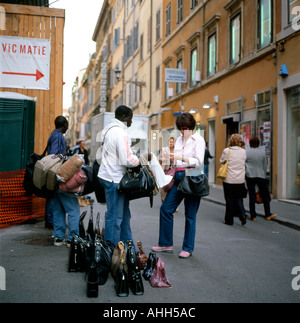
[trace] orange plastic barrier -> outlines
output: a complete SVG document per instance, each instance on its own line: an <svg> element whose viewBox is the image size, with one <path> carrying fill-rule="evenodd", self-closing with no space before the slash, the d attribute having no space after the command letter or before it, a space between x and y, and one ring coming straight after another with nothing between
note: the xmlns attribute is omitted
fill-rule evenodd
<svg viewBox="0 0 300 323"><path fill-rule="evenodd" d="M23 187L23 182L25 171L25 169L21 170L6 172L0 172L0 229L8 227L15 224L21 223L30 219L35 219L44 217L45 213L45 204L46 200L44 198L40 198L36 196L26 196L26 192Z"/></svg>

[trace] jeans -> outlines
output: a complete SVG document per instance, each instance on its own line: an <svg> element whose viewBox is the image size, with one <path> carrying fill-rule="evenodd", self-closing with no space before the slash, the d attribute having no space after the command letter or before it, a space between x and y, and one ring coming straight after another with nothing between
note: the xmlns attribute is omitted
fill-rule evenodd
<svg viewBox="0 0 300 323"><path fill-rule="evenodd" d="M179 205L184 198L185 212L185 229L183 242L182 246L182 250L189 252L192 252L194 249L194 244L196 233L196 215L198 211L200 205L201 197L187 196L176 189L180 181L184 177L185 171L180 171L176 173L174 179L174 184L168 193L160 208L160 225L159 240L158 244L162 247L166 247L173 246L173 226L174 218L173 214L176 210Z"/></svg>
<svg viewBox="0 0 300 323"><path fill-rule="evenodd" d="M53 232L54 238L65 239L66 231L66 214L68 214L68 231L67 240L71 241L74 233L79 235L79 227L80 209L77 197L74 194L61 192L56 189L54 194L53 201L53 216L54 234Z"/></svg>
<svg viewBox="0 0 300 323"><path fill-rule="evenodd" d="M53 225L53 200L52 198L48 198L46 199L45 212L45 224L49 224Z"/></svg>
<svg viewBox="0 0 300 323"><path fill-rule="evenodd" d="M103 179L99 179L100 183L105 189L105 194L107 209L105 224L105 228L104 239L109 241L115 245L120 241L124 241L125 243L129 240L133 240L132 235L130 224L131 215L129 207L129 200L125 194L121 193L117 190L118 184L113 182L109 182Z"/></svg>

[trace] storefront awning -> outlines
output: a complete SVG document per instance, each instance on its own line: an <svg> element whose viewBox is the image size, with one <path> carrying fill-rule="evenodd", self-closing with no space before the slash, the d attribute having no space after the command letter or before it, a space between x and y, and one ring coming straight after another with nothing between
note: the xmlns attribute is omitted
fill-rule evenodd
<svg viewBox="0 0 300 323"><path fill-rule="evenodd" d="M229 122L240 122L240 114L230 114L232 115L228 115L221 118L223 124L225 124Z"/></svg>

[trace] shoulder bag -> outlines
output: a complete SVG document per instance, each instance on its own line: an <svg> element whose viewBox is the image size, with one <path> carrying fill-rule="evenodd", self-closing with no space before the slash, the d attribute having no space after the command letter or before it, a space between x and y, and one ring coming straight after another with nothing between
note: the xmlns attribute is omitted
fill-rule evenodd
<svg viewBox="0 0 300 323"><path fill-rule="evenodd" d="M203 168L193 168L191 169L187 169L183 178L180 182L177 189L186 195L188 195L202 197L209 195L209 187L208 180L203 171Z"/></svg>
<svg viewBox="0 0 300 323"><path fill-rule="evenodd" d="M229 150L226 162L223 165L222 163L217 174L217 178L225 179L227 177L227 173L228 163L230 152L230 148Z"/></svg>

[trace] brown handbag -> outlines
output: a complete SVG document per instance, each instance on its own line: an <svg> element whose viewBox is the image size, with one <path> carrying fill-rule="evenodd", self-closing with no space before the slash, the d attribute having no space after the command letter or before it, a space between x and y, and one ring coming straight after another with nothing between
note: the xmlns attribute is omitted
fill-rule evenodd
<svg viewBox="0 0 300 323"><path fill-rule="evenodd" d="M142 245L141 241L138 241L137 244L139 251L137 253L138 261L139 265L139 269L142 270L144 269L147 262L148 258L144 251L142 247Z"/></svg>

